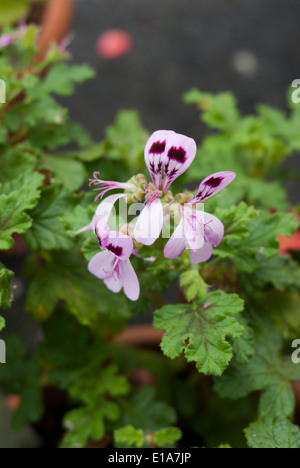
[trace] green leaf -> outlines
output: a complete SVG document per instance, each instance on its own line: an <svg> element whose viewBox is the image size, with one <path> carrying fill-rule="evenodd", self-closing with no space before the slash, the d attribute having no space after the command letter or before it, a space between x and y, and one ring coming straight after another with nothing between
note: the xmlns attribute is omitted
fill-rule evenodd
<svg viewBox="0 0 300 468"><path fill-rule="evenodd" d="M67 212L73 210L76 205L77 201L76 197L70 192L58 185L55 185L50 187L46 187L43 191L38 205L30 214L33 220L32 228L26 233L25 240L27 245L32 251L49 250L58 250L60 249L67 250L72 248L73 244L72 240L68 237L63 225L59 218L63 216Z"/></svg>
<svg viewBox="0 0 300 468"><path fill-rule="evenodd" d="M115 123L106 130L106 140L104 144L105 152L111 160L122 160L129 167L136 172L144 168L144 154L145 140L147 142L148 134L142 127L138 113L135 111L121 111L118 115Z"/></svg>
<svg viewBox="0 0 300 468"><path fill-rule="evenodd" d="M184 289L187 300L189 302L193 301L197 296L201 297L205 294L207 286L200 274L198 270L192 270L184 272L181 276L180 281L180 287Z"/></svg>
<svg viewBox="0 0 300 468"><path fill-rule="evenodd" d="M250 425L245 431L248 442L250 448L300 448L300 430L298 426L294 425L288 420L282 417L273 418L269 416Z"/></svg>
<svg viewBox="0 0 300 468"><path fill-rule="evenodd" d="M132 426L126 426L126 427L118 429L114 431L114 435L115 443L117 447L125 447L123 446L129 447L140 448L143 446L144 442L144 434L143 430L139 429L136 429Z"/></svg>
<svg viewBox="0 0 300 468"><path fill-rule="evenodd" d="M75 88L73 83L82 83L94 77L95 73L93 69L87 65L75 65L71 66L64 63L55 65L47 74L44 80L39 83L39 85L29 90L28 95L31 99L39 99L45 95L52 93L62 96L68 96L74 93Z"/></svg>
<svg viewBox="0 0 300 468"><path fill-rule="evenodd" d="M84 243L82 247L82 253L83 253L86 260L89 261L98 253L99 253L99 242L96 237L97 236L92 236L94 237L89 237Z"/></svg>
<svg viewBox="0 0 300 468"><path fill-rule="evenodd" d="M252 392L259 390L263 392L259 407L259 413L261 417L268 415L275 416L284 416L289 417L294 412L295 404L295 400L291 385L291 381L300 379L300 374L298 368L292 363L291 359L283 360L281 357L282 340L279 334L269 321L263 321L264 325L256 331L254 349L255 347L255 353L249 362L245 365L240 365L234 359L228 371L221 377L215 380L215 389L222 398L237 399L244 397Z"/></svg>
<svg viewBox="0 0 300 468"><path fill-rule="evenodd" d="M36 173L27 173L3 185L0 197L0 250L6 250L12 247L14 243L12 236L16 233L22 234L31 227L32 221L30 217L26 212L35 206L40 195L39 188L43 180L43 175Z"/></svg>
<svg viewBox="0 0 300 468"><path fill-rule="evenodd" d="M267 286L273 285L276 290L281 291L287 291L296 292L299 290L300 280L300 268L297 263L288 258L281 256L270 258L265 258L261 256L258 260L258 267L250 274L240 274L239 279L245 289L249 294L253 294Z"/></svg>
<svg viewBox="0 0 300 468"><path fill-rule="evenodd" d="M65 187L71 191L77 190L85 183L86 173L83 164L78 161L53 156L43 155L40 161L41 168L49 170L54 176L53 182L62 183Z"/></svg>
<svg viewBox="0 0 300 468"><path fill-rule="evenodd" d="M90 206L86 207L81 205L77 205L75 209L71 211L66 212L61 219L64 225L68 235L71 237L75 237L77 232L90 224L92 219L95 212L95 206ZM90 235L90 232L88 232L84 235ZM98 252L99 250L99 243L98 245Z"/></svg>
<svg viewBox="0 0 300 468"><path fill-rule="evenodd" d="M250 234L249 223L252 219L256 217L258 213L253 206L249 206L243 202L236 206L233 206L228 209L222 209L218 208L215 213L216 216L221 219L224 225L226 234L226 240L231 241L237 240L241 240L249 237Z"/></svg>
<svg viewBox="0 0 300 468"><path fill-rule="evenodd" d="M275 291L270 291L262 300L262 306L269 315L283 338L288 339L294 339L299 336L300 326L300 296L296 293L279 293Z"/></svg>
<svg viewBox="0 0 300 468"><path fill-rule="evenodd" d="M236 359L239 364L247 364L253 355L255 351L254 344L253 331L246 319L242 315L238 315L236 320L240 323L244 330L242 336L234 341L232 345L234 353Z"/></svg>
<svg viewBox="0 0 300 468"><path fill-rule="evenodd" d="M3 308L10 308L11 306L12 297L11 288L11 282L14 275L14 273L6 268L2 268L0 263L0 307ZM1 329L1 323L0 325L0 331Z"/></svg>
<svg viewBox="0 0 300 468"><path fill-rule="evenodd" d="M21 397L21 403L14 415L13 421L15 429L20 430L27 422L36 422L41 418L43 410L43 404L40 386L40 369L37 355L27 355L25 343L17 336L11 336L6 339L7 361L5 365L0 366L0 374L1 388L7 393L16 394Z"/></svg>
<svg viewBox="0 0 300 468"><path fill-rule="evenodd" d="M232 131L238 124L241 118L238 110L236 100L232 93L227 92L225 93L220 93L216 95L199 91L197 89L193 89L185 95L184 99L187 104L197 104L201 111L203 111L202 118L205 123L210 127L226 131Z"/></svg>
<svg viewBox="0 0 300 468"><path fill-rule="evenodd" d="M166 403L162 401L157 401L155 398L155 389L152 387L143 387L135 391L128 399L127 399L123 414L120 421L120 425L125 426L132 425L133 427L141 429L148 432L154 432L164 428L175 423L177 418L174 410Z"/></svg>
<svg viewBox="0 0 300 468"><path fill-rule="evenodd" d="M244 329L232 315L241 312L244 306L243 301L235 294L228 295L220 291L216 291L206 295L198 303L191 305L172 305L166 306L155 312L154 326L160 330L166 330L161 345L164 354L172 359L179 357L184 350L185 356L189 362L195 361L198 371L211 375L221 375L229 364L233 354L232 347L226 339L229 336L236 339L241 337Z"/></svg>
<svg viewBox="0 0 300 468"><path fill-rule="evenodd" d="M64 448L85 448L90 440L101 440L105 435L105 424L103 414L107 410L104 404L103 407L97 408L93 407L89 408L84 407L68 412L64 420L65 429L69 429L62 442L61 447Z"/></svg>
<svg viewBox="0 0 300 468"><path fill-rule="evenodd" d="M117 369L114 365L110 365L93 376L88 373L72 385L69 390L71 395L75 401L81 401L86 405L81 408L76 409L67 413L64 422L66 427L69 431L63 441L62 447L69 448L78 446L84 447L88 444L89 440L100 440L105 436L106 430L106 421L113 422L117 421L120 416L120 408L115 402L110 400L114 397L126 395L130 389L126 379L122 376L117 375Z"/></svg>
<svg viewBox="0 0 300 468"><path fill-rule="evenodd" d="M170 428L165 428L155 432L154 439L154 443L159 447L168 447L173 448L176 444L182 437L182 433L181 430L176 427L168 427Z"/></svg>
<svg viewBox="0 0 300 468"><path fill-rule="evenodd" d="M92 275L88 272L87 265L83 258L75 252L65 252L61 251L52 253L49 263L38 269L36 274L30 284L26 304L26 310L38 320L43 321L49 318L53 312L55 305L58 300L63 300L67 305L70 311L76 316L80 323L86 326L92 326L105 334L109 329L109 333L117 333L121 331L129 316L126 299L122 294L113 294L106 287L103 282ZM114 324L114 331L111 330L111 324Z"/></svg>
<svg viewBox="0 0 300 468"><path fill-rule="evenodd" d="M1 165L0 180L1 183L9 181L16 178L18 174L32 173L35 167L36 167L37 159L35 154L35 150L28 145L22 144L16 147L7 149L5 152L3 149L0 158Z"/></svg>
<svg viewBox="0 0 300 468"><path fill-rule="evenodd" d="M251 273L258 267L259 261L258 256L262 255L265 257L274 257L278 255L279 249L279 244L278 235L282 234L289 237L294 233L298 226L298 222L293 215L286 213L278 213L274 214L266 214L253 219L251 222L247 223L249 230L249 236L239 240L232 239L230 232L229 237L225 236L219 247L215 250L215 254L223 258L229 258L241 272Z"/></svg>

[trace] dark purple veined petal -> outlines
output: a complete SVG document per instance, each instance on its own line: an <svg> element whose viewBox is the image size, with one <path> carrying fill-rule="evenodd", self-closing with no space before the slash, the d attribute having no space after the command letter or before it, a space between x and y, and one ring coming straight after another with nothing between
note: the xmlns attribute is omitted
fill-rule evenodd
<svg viewBox="0 0 300 468"><path fill-rule="evenodd" d="M154 185L156 189L166 192L172 182L189 168L195 157L197 149L195 141L190 138L172 131L161 130L154 133L147 142L145 149L145 161L152 179Z"/></svg>
<svg viewBox="0 0 300 468"><path fill-rule="evenodd" d="M145 245L151 245L157 240L161 233L163 225L163 209L161 201L157 198L153 203L147 204L142 212L139 217L135 227L134 236L137 242L141 243Z"/></svg>
<svg viewBox="0 0 300 468"><path fill-rule="evenodd" d="M195 204L201 203L218 193L226 187L236 178L236 173L228 171L222 171L224 172L219 172L211 175L204 179L201 183L198 191L196 195L188 203Z"/></svg>

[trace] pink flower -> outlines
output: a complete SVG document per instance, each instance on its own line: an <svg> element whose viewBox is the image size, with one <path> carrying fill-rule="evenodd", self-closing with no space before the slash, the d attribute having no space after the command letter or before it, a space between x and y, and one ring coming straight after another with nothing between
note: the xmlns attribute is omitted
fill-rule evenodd
<svg viewBox="0 0 300 468"><path fill-rule="evenodd" d="M152 245L160 235L163 225L164 219L162 203L158 197L166 193L172 182L189 168L195 158L197 149L195 141L190 138L172 131L166 131L162 130L154 133L147 142L145 149L145 161L153 182L153 191L148 192L146 200L146 205L139 218L135 230L135 237L137 241L145 245Z"/></svg>
<svg viewBox="0 0 300 468"><path fill-rule="evenodd" d="M224 227L221 221L213 215L206 213L187 209L186 207L182 207L182 217L180 222L173 234L167 243L164 250L164 254L166 258L174 259L181 255L187 247L191 250L190 255L191 263L196 264L207 261L211 256L213 251L213 247L217 247L223 238L224 234Z"/></svg>
<svg viewBox="0 0 300 468"><path fill-rule="evenodd" d="M228 171L219 172L211 175L202 181L196 195L190 198L184 194L180 199L188 201L184 204L173 198L169 188L173 181L185 172L191 165L196 155L197 150L195 140L171 131L157 131L149 139L145 148L145 159L152 181L149 185L144 176L140 175L133 177L129 182L123 183L111 181L106 182L99 178L99 172L95 172L89 186L95 186L95 191L99 192L96 199L101 198L112 190L121 190L126 192L108 196L100 203L90 224L79 231L93 230L97 238L102 251L94 256L89 264L89 271L102 280L111 291L118 293L123 289L128 298L135 302L138 298L140 293L139 281L130 261L131 254L139 256L133 241L146 245L152 245L158 238L162 232L163 226L170 217L171 209L167 214L165 207L171 203L174 208L173 215L179 214L181 218L179 223L165 247L164 252L165 257L172 259L177 258L187 248L191 249L190 258L192 263L197 264L206 261L211 257L214 247L218 246L224 235L224 227L221 221L212 215L196 209L197 205L202 203L222 190L235 179L236 174ZM109 220L115 203L122 198L130 205L135 202L144 200L138 219L132 231L125 225L126 234L119 232L120 226L111 232L109 228Z"/></svg>
<svg viewBox="0 0 300 468"><path fill-rule="evenodd" d="M28 29L27 26L22 26L18 29L11 33L4 34L1 36L0 37L0 46L2 47L6 47L14 43L19 39L23 37L26 33Z"/></svg>
<svg viewBox="0 0 300 468"><path fill-rule="evenodd" d="M89 263L88 268L91 273L97 277L103 280L108 289L115 293L119 293L123 289L125 294L131 301L135 301L139 298L140 292L139 280L130 262L130 257L133 252L133 240L128 236L116 231L109 234L105 242L105 250L95 255Z"/></svg>
<svg viewBox="0 0 300 468"><path fill-rule="evenodd" d="M118 194L112 195L108 197L103 201L99 205L90 224L77 231L76 234L91 230L97 235L104 232L109 233L108 221L109 223L109 218L116 202L122 198L126 198L128 194L121 193L123 194Z"/></svg>
<svg viewBox="0 0 300 468"><path fill-rule="evenodd" d="M165 247L164 252L166 258L177 258L188 246L191 250L190 256L192 264L196 264L207 261L211 256L213 251L213 247L217 247L223 238L224 234L224 227L221 221L213 215L194 209L196 205L202 203L219 192L232 182L236 177L236 173L224 171L210 175L200 185L197 194L187 202L187 205L180 207L181 211L181 220Z"/></svg>
<svg viewBox="0 0 300 468"><path fill-rule="evenodd" d="M145 152L145 161L153 182L153 191L149 192L145 207L137 222L134 234L137 241L145 245L152 245L160 235L164 222L163 207L159 197L165 194L174 180L185 172L191 166L197 151L195 140L171 131L158 131L152 135L146 145ZM211 257L212 251L212 246L217 246L224 234L224 228L212 217L205 222L201 221L199 212L191 209L194 206L203 202L220 191L235 179L236 174L232 172L220 172L207 177L200 185L197 194L187 202L191 207L189 209L180 207L183 221L178 227L166 247L165 254L167 258L176 258L188 246L192 249L191 258L192 263L198 263ZM217 228L217 234L213 242L209 242L213 235L210 231ZM182 227L186 227L181 234Z"/></svg>

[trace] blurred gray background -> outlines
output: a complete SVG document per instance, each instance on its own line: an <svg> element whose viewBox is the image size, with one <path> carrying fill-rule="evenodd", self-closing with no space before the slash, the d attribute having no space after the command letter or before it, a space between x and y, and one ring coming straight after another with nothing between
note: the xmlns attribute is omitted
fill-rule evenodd
<svg viewBox="0 0 300 468"><path fill-rule="evenodd" d="M87 62L95 68L98 77L78 88L76 96L64 101L69 108L73 119L82 123L98 142L103 137L104 129L112 123L119 109L137 109L140 113L143 124L150 132L161 128L170 129L189 135L199 142L207 130L199 120L197 108L182 103L182 95L194 86L204 91L217 92L231 90L237 96L241 112L252 113L257 103L264 103L286 109L286 93L294 79L300 78L300 66L298 44L300 40L300 0L205 0L76 0L76 11L74 25L75 38L70 48L75 63ZM116 60L109 61L99 57L96 51L96 41L103 32L117 28L124 29L133 36L134 46L130 54ZM290 183L289 190L291 202L299 203L299 192L298 183ZM287 167L300 170L299 158L295 156L289 159Z"/></svg>
<svg viewBox="0 0 300 468"><path fill-rule="evenodd" d="M73 117L85 124L97 139L102 137L104 128L112 121L119 108L136 108L140 111L144 125L151 131L160 128L170 128L188 133L195 137L199 134L198 112L182 103L182 94L194 86L203 90L215 92L230 90L236 94L243 112L252 112L257 101L281 107L285 107L286 91L294 79L300 78L299 54L298 45L300 38L300 2L295 0L76 0L76 12L74 26L75 38L70 48L76 63L88 62L97 70L97 78L79 89L76 96L68 102ZM95 51L96 40L102 32L114 28L126 29L134 38L134 48L130 54L118 60L108 61L100 58Z"/></svg>

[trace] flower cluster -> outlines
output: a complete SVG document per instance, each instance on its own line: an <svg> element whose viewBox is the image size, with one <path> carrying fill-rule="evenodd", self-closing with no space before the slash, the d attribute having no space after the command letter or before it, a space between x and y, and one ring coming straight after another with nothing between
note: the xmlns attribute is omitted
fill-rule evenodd
<svg viewBox="0 0 300 468"><path fill-rule="evenodd" d="M21 24L19 28L19 29L16 30L10 33L7 33L0 36L0 47L6 47L14 43L24 36L26 33L28 29L25 25Z"/></svg>
<svg viewBox="0 0 300 468"><path fill-rule="evenodd" d="M123 288L128 298L133 301L137 300L139 296L139 282L136 274L130 262L131 255L138 255L136 248L140 244L150 246L160 237L165 224L169 223L171 217L179 221L177 226L165 246L164 251L165 257L174 259L181 255L186 248L190 248L190 258L192 263L196 264L207 261L211 257L214 247L218 246L224 235L224 227L221 221L214 216L197 209L197 205L202 204L208 199L222 190L235 179L236 173L226 171L213 174L202 181L195 196L180 194L174 197L169 189L173 181L187 170L191 165L196 155L197 148L194 140L171 131L157 131L149 139L145 148L145 161L153 182L148 183L143 175L134 176L128 183L110 182L101 180L97 171L89 183L98 193L96 199L101 198L111 190L123 190L118 194L109 196L100 203L90 224L80 231L93 230L98 240L101 251L93 257L89 264L89 271L94 275L103 280L108 288L117 294ZM142 203L142 208L133 225L119 225L115 231L110 231L109 224L109 219L116 202L122 199L126 200L127 204Z"/></svg>

